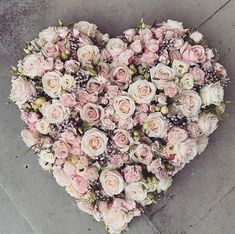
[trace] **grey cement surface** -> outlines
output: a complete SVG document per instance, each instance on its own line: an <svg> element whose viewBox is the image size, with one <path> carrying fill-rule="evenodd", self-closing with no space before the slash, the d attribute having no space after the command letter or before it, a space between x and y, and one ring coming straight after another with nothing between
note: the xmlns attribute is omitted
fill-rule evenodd
<svg viewBox="0 0 235 234"><path fill-rule="evenodd" d="M45 234L105 234L102 224L94 221L87 215L77 209L74 200L64 190L57 185L51 175L41 169L33 153L23 156L19 156L27 149L20 136L22 125L17 108L13 105L8 105L6 99L10 91L10 76L9 67L16 62L23 54L22 50L23 40L32 39L45 27L57 24L58 19L63 19L66 24L81 20L87 20L98 24L100 29L113 35L119 34L125 29L134 25L144 16L146 23L152 23L156 18L159 22L169 18L183 21L185 26L200 26L199 30L209 38L210 46L218 48L222 63L223 62L233 83L226 89L226 99L234 102L227 107L230 116L226 121L221 123L219 128L210 138L210 143L205 152L198 157L181 172L175 176L174 183L162 201L146 210L146 215L136 219L131 223L129 234L235 234L235 228L235 110L234 106L235 94L235 0L228 1L224 0L144 0L27 0L0 0L0 133L0 234L32 234L36 233Z"/></svg>

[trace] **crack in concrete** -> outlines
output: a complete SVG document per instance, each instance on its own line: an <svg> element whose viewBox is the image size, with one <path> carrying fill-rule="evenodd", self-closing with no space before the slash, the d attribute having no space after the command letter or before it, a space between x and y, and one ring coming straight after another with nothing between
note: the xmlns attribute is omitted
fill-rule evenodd
<svg viewBox="0 0 235 234"><path fill-rule="evenodd" d="M229 0L226 2L216 10L205 20L199 25L195 28L198 29L201 27L211 19L221 10L233 0Z"/></svg>
<svg viewBox="0 0 235 234"><path fill-rule="evenodd" d="M0 182L0 186L9 198L13 204L25 220L34 232L35 234L39 234L39 233L32 224L29 220L28 218L18 206L12 197L1 183Z"/></svg>
<svg viewBox="0 0 235 234"><path fill-rule="evenodd" d="M206 218L215 207L219 204L230 194L235 190L235 186L234 186L224 194L213 206L209 208L207 212L195 223L188 226L187 230L191 229L192 228L197 225Z"/></svg>

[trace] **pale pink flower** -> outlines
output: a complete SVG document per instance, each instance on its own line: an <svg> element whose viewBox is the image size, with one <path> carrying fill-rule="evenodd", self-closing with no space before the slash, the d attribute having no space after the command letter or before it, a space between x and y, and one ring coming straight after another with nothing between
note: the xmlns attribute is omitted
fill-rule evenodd
<svg viewBox="0 0 235 234"><path fill-rule="evenodd" d="M129 166L129 165L124 168L124 176L125 180L127 183L138 182L140 180L141 176L142 168L139 166Z"/></svg>

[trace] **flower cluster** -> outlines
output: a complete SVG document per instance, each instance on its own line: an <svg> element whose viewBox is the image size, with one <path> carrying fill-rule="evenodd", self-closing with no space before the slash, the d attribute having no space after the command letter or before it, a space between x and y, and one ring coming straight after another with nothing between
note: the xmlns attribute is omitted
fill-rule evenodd
<svg viewBox="0 0 235 234"><path fill-rule="evenodd" d="M208 47L202 34L197 31L182 28L182 23L169 20L149 27L143 22L136 28L126 30L120 37L112 38L98 31L96 25L83 21L76 23L71 27L50 27L40 32L38 38L26 43L25 50L27 56L18 62L17 67L12 67L13 72L10 99L18 105L25 128L21 134L27 146L32 148L38 155L40 165L46 170L50 170L59 185L64 187L69 194L77 199L78 208L94 216L97 221L103 220L109 233L118 233L127 229L127 225L134 216L139 216L145 206L154 202L168 189L172 182L172 177L197 155L204 151L208 143L208 136L217 128L218 122L225 112L224 87L228 80L225 69L218 63L216 52Z"/></svg>

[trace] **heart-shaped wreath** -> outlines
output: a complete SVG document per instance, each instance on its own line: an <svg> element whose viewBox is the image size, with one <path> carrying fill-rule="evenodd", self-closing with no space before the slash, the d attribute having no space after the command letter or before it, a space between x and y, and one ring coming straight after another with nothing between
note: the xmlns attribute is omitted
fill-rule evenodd
<svg viewBox="0 0 235 234"><path fill-rule="evenodd" d="M119 233L125 229L134 216L139 216L145 206L154 202L168 189L172 182L172 177L196 156L204 150L208 143L208 137L217 127L218 122L225 114L224 86L228 81L225 69L218 61L217 51L209 48L203 35L197 31L183 28L182 23L170 20L153 26L145 25L143 19L138 27L126 30L122 36L110 39L108 34L101 34L96 25L83 21L76 23L70 27L64 27L60 20L60 27L50 27L39 33L39 37L30 42L26 42L24 51L28 55L18 62L17 68L13 66L12 87L10 99L18 105L26 127L21 134L27 146L31 148L38 154L40 165L46 170L52 171L57 183L65 188L70 195L76 198L78 207L93 216L98 222L103 220L109 233Z"/></svg>

